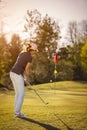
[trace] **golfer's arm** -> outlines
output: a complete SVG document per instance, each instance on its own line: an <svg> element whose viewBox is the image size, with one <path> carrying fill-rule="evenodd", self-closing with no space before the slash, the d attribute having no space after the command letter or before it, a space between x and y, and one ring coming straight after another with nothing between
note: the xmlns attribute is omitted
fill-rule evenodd
<svg viewBox="0 0 87 130"><path fill-rule="evenodd" d="M25 68L24 76L25 75L27 77L29 77L30 65L31 63L28 62Z"/></svg>

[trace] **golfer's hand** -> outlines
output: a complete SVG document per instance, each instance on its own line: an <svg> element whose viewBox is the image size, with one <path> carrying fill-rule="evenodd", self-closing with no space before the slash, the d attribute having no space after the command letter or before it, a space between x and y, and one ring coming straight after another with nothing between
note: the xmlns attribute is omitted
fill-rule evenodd
<svg viewBox="0 0 87 130"><path fill-rule="evenodd" d="M24 80L27 86L28 84L30 87L30 83L29 78L24 77Z"/></svg>

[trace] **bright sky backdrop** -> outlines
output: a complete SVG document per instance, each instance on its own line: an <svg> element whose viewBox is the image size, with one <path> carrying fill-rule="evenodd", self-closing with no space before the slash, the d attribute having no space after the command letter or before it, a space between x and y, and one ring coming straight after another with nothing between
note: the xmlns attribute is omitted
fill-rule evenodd
<svg viewBox="0 0 87 130"><path fill-rule="evenodd" d="M60 24L66 26L66 24L70 21L75 21L80 22L82 20L87 20L87 0L0 0L3 2L0 2L0 8L3 4L3 8L1 8L0 9L0 14L1 20L3 17L4 25L5 25L4 29L6 30L6 29L14 32L19 31L21 31L23 28L24 18L26 14L27 10L37 9L42 15L45 15L46 13L51 17L55 18ZM3 16L4 14L4 18Z"/></svg>

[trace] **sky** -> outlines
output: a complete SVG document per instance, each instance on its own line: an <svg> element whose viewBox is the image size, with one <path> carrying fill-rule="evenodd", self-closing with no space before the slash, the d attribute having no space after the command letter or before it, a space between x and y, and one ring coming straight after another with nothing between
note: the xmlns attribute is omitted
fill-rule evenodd
<svg viewBox="0 0 87 130"><path fill-rule="evenodd" d="M26 14L27 10L31 10L36 9L44 16L46 14L47 14L51 17L55 19L62 27L63 25L62 29L63 27L64 29L68 22L73 21L81 22L79 21L83 20L87 20L87 0L0 0L1 1L0 4L0 19L3 21L4 31L10 31L14 32L23 30L24 24L24 18Z"/></svg>

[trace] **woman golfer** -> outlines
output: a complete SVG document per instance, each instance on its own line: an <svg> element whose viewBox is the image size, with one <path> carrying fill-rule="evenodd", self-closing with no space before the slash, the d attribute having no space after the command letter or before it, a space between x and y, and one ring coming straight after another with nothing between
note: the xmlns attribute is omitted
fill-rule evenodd
<svg viewBox="0 0 87 130"><path fill-rule="evenodd" d="M24 76L27 78L29 75L29 68L32 61L32 56L38 51L37 49L37 45L33 43L32 43L28 45L26 49L26 51L24 51L19 54L17 59L16 62L12 68L10 72L10 77L14 87L15 93L15 107L14 112L15 110L15 116L18 117L22 118L26 117L25 115L21 113L21 108L23 103L24 95Z"/></svg>

